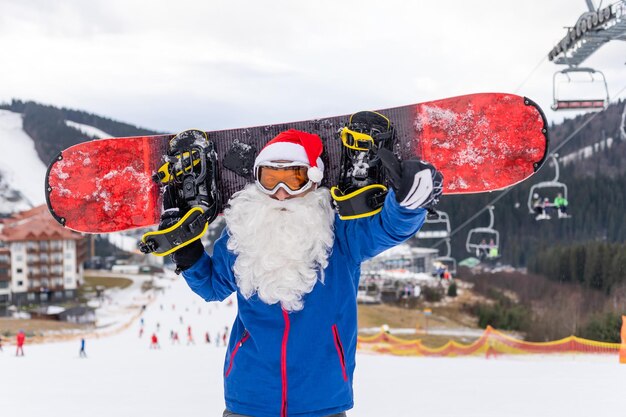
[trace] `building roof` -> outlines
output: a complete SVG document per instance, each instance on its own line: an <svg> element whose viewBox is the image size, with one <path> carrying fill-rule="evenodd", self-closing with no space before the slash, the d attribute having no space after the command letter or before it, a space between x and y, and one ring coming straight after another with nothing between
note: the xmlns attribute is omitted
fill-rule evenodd
<svg viewBox="0 0 626 417"><path fill-rule="evenodd" d="M417 247L412 247L407 244L401 244L386 250L378 255L375 259L391 259L408 258L412 258L416 255L435 255L439 253L437 249Z"/></svg>
<svg viewBox="0 0 626 417"><path fill-rule="evenodd" d="M0 240L7 242L49 240L79 240L83 239L82 234L67 229L60 225L52 216L45 205L40 206L15 214L11 217L6 219L2 219L0 229Z"/></svg>
<svg viewBox="0 0 626 417"><path fill-rule="evenodd" d="M76 307L72 307L65 309L62 313L61 311L61 316L72 315L83 315L95 312L95 309L87 306L74 306Z"/></svg>
<svg viewBox="0 0 626 417"><path fill-rule="evenodd" d="M45 306L36 308L32 310L31 311L31 312L43 315L57 315L67 310L63 307L51 305L49 306Z"/></svg>

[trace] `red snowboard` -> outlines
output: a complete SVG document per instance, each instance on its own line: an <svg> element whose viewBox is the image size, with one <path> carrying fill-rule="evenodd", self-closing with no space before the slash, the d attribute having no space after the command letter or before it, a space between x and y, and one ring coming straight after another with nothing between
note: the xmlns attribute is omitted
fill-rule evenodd
<svg viewBox="0 0 626 417"><path fill-rule="evenodd" d="M378 111L389 118L397 131L396 153L402 158L417 157L432 163L444 174L444 194L473 193L503 189L526 179L540 167L546 157L548 141L546 120L540 108L529 99L509 94L486 93L462 96ZM47 203L52 214L64 226L81 232L100 233L119 231L156 225L159 221L161 204L159 186L151 177L163 163L162 156L172 135L107 139L85 142L66 149L50 164L46 179ZM325 186L335 185L339 174L341 142L337 135L338 129L346 125L349 115L324 119L211 132L206 133L215 144L221 166L224 157L236 147L251 146L257 150L282 130L293 128L318 134L323 139L325 150ZM251 180L230 170L221 168L221 192L224 202Z"/></svg>

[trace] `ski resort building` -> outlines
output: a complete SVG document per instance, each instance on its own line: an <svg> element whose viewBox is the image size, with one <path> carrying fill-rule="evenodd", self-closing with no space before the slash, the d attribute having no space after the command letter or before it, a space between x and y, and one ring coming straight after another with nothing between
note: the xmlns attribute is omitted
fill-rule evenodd
<svg viewBox="0 0 626 417"><path fill-rule="evenodd" d="M435 259L438 255L438 250L429 248L412 247L407 244L401 244L385 251L373 258L363 263L361 269L362 272L403 269L415 273L431 273Z"/></svg>
<svg viewBox="0 0 626 417"><path fill-rule="evenodd" d="M357 297L359 303L397 302L402 299L419 297L423 286L437 286L438 280L432 275L433 265L438 255L438 250L429 248L412 247L406 243L392 248L363 263L361 267L361 277Z"/></svg>
<svg viewBox="0 0 626 417"><path fill-rule="evenodd" d="M0 314L5 313L9 305L19 306L52 302L56 303L75 298L77 289L83 280L83 265L87 252L87 242L83 235L64 228L53 219L44 204L33 209L15 214L10 218L0 220Z"/></svg>

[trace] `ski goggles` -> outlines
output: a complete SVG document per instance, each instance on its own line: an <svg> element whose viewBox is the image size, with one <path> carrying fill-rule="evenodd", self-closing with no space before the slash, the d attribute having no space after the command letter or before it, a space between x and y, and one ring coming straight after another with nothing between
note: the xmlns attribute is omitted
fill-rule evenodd
<svg viewBox="0 0 626 417"><path fill-rule="evenodd" d="M310 189L313 183L308 177L307 173L309 168L309 165L304 165L300 162L290 162L286 163L272 162L267 162L260 165L255 168L255 181L261 191L269 195L276 193L281 188L286 191L289 195L298 195Z"/></svg>

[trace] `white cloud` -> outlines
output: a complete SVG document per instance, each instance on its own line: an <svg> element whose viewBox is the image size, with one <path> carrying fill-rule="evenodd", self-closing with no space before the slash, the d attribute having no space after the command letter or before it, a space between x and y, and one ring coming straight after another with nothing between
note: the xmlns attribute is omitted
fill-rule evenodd
<svg viewBox="0 0 626 417"><path fill-rule="evenodd" d="M172 1L73 0L63 2L0 0L0 101L16 97L93 111L107 116L161 130L174 131L191 125L213 129L325 116L368 108L381 108L481 91L514 91L565 32L563 26L572 25L587 6L584 1L555 0L551 1L462 1L434 2L391 0L383 2L365 1L320 1L316 2L270 1ZM626 44L617 42L602 48L588 62L605 71L613 93L626 84L624 69ZM552 73L559 68L545 60L518 92L534 99L544 107L550 119L561 118L550 111Z"/></svg>

